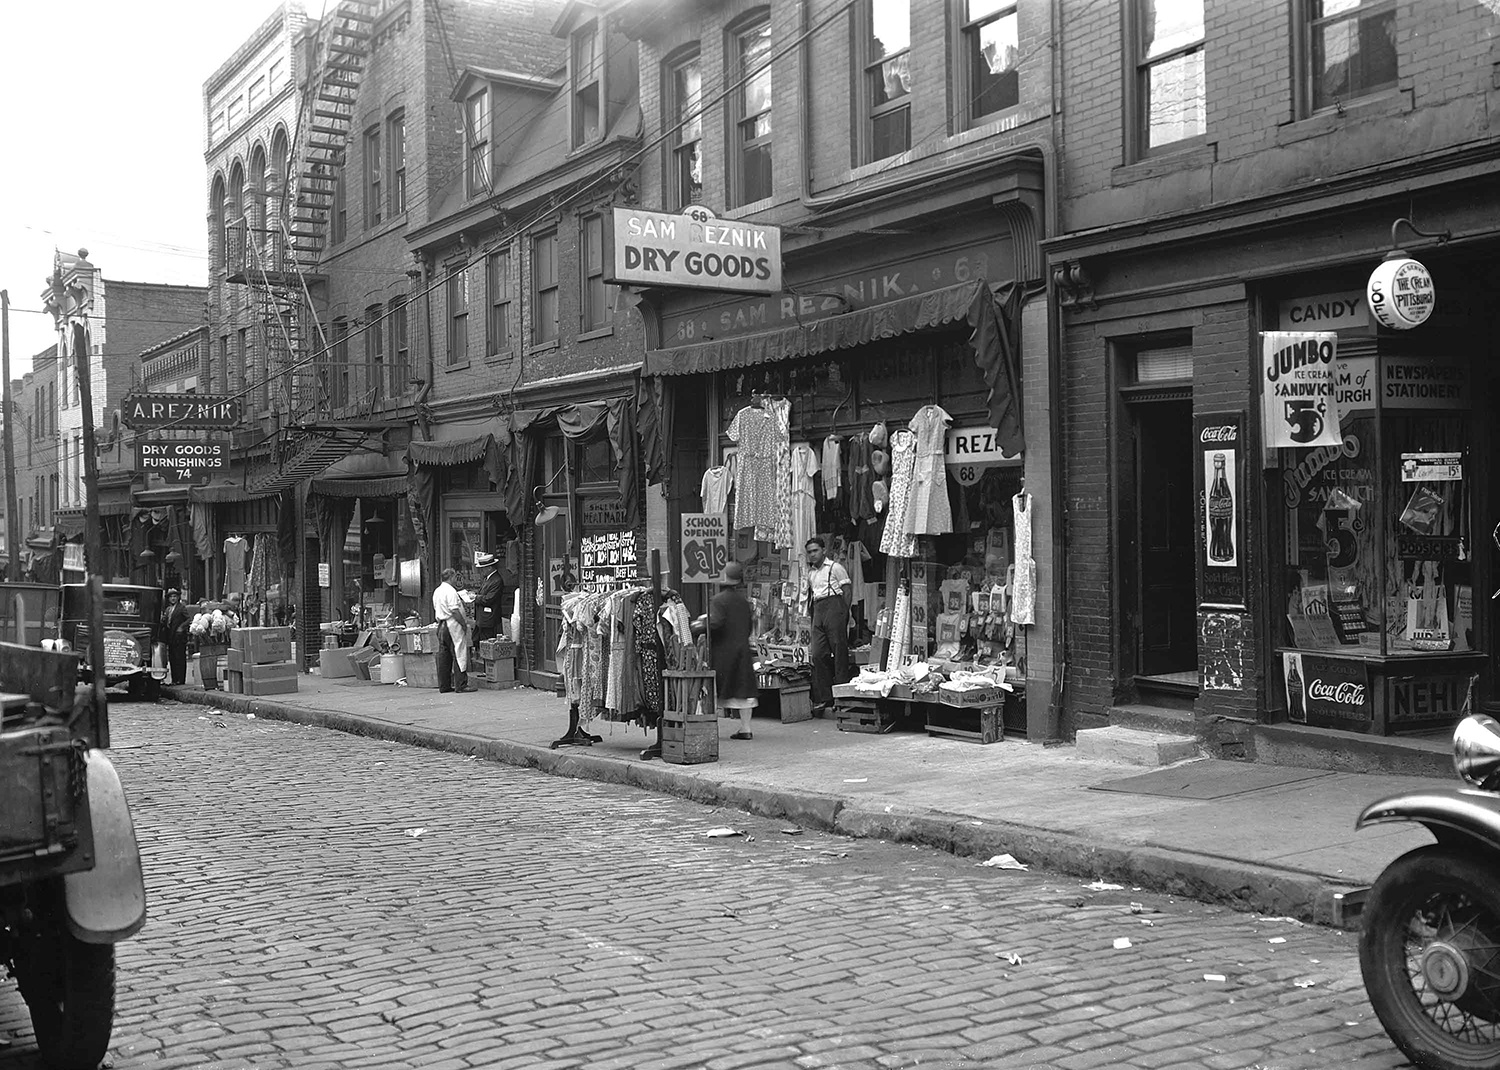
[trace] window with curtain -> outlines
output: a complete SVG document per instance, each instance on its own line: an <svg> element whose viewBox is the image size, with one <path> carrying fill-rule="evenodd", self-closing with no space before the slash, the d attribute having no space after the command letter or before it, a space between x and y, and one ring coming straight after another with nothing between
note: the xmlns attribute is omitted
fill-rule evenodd
<svg viewBox="0 0 1500 1070"><path fill-rule="evenodd" d="M1298 34L1301 54L1299 61L1301 111L1304 115L1392 88L1397 84L1396 0L1297 0Z"/></svg>
<svg viewBox="0 0 1500 1070"><path fill-rule="evenodd" d="M864 18L863 90L865 163L906 152L911 146L911 0L868 0L861 10Z"/></svg>
<svg viewBox="0 0 1500 1070"><path fill-rule="evenodd" d="M447 339L447 363L450 367L468 362L468 343L467 320L469 308L469 291L467 265L460 265L451 271L446 282L447 308L449 321Z"/></svg>
<svg viewBox="0 0 1500 1070"><path fill-rule="evenodd" d="M965 111L965 125L970 126L1019 104L1019 27L1015 0L960 0L960 65Z"/></svg>
<svg viewBox="0 0 1500 1070"><path fill-rule="evenodd" d="M1134 117L1132 128L1136 157L1206 135L1206 94L1204 56L1204 0L1135 0Z"/></svg>
<svg viewBox="0 0 1500 1070"><path fill-rule="evenodd" d="M664 79L667 103L667 118L672 127L669 142L672 147L672 165L670 169L668 199L669 207L679 209L700 202L703 194L702 103L702 75L701 58L696 53L670 64Z"/></svg>
<svg viewBox="0 0 1500 1070"><path fill-rule="evenodd" d="M734 203L739 206L770 197L772 190L772 120L773 78L770 63L772 45L770 21L768 15L733 36L732 68L741 87L731 98L733 103L732 124L734 143Z"/></svg>

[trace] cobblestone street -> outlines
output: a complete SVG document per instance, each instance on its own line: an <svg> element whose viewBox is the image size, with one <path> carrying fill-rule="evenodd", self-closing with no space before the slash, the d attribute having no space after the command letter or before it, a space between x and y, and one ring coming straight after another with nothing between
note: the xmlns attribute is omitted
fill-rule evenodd
<svg viewBox="0 0 1500 1070"><path fill-rule="evenodd" d="M112 1067L335 1068L374 1067L802 1068L993 1067L1393 1068L1406 1065L1379 1027L1361 988L1352 935L1119 889L1094 890L1076 879L987 868L926 849L842 839L695 803L187 705L118 705L113 712L115 759L131 797L145 859L151 915L141 937L121 945L119 1007ZM15 1070L39 1067L19 997L9 983L0 997L0 1036ZM746 835L707 838L720 825Z"/></svg>

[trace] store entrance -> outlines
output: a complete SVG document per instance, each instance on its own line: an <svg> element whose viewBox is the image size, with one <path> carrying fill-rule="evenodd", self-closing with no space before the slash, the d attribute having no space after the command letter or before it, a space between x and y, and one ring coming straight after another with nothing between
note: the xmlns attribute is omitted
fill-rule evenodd
<svg viewBox="0 0 1500 1070"><path fill-rule="evenodd" d="M1194 532L1192 406L1190 398L1133 399L1128 406L1133 442L1133 478L1125 484L1134 486L1135 595L1132 616L1136 631L1134 674L1138 691L1198 688Z"/></svg>

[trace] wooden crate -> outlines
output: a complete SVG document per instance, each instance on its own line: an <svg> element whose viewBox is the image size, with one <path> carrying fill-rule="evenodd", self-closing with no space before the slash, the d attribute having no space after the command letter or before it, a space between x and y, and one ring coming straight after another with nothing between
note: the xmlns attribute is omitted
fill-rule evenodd
<svg viewBox="0 0 1500 1070"><path fill-rule="evenodd" d="M757 713L779 716L781 723L796 723L812 719L813 715L810 685L781 686L773 677L770 683L763 682L759 689Z"/></svg>
<svg viewBox="0 0 1500 1070"><path fill-rule="evenodd" d="M956 707L985 707L1002 704L1007 692L998 687L990 687L958 692L944 690L940 688L935 693L940 703Z"/></svg>
<svg viewBox="0 0 1500 1070"><path fill-rule="evenodd" d="M871 699L836 699L834 707L836 726L840 732L885 733L894 728L900 718L901 709L897 704Z"/></svg>
<svg viewBox="0 0 1500 1070"><path fill-rule="evenodd" d="M679 720L691 716L716 717L716 674L710 670L682 670L668 669L663 671L664 681L664 711Z"/></svg>
<svg viewBox="0 0 1500 1070"><path fill-rule="evenodd" d="M716 762L719 757L719 734L717 715L683 715L673 712L665 712L661 721L662 759L669 764L698 764Z"/></svg>
<svg viewBox="0 0 1500 1070"><path fill-rule="evenodd" d="M402 657L408 687L438 688L435 654L413 653L405 653Z"/></svg>
<svg viewBox="0 0 1500 1070"><path fill-rule="evenodd" d="M986 707L956 706L938 703L924 703L926 718L925 728L929 736L942 736L980 744L988 744L1001 741L1004 737L1004 726L1002 720L1002 706L998 704Z"/></svg>

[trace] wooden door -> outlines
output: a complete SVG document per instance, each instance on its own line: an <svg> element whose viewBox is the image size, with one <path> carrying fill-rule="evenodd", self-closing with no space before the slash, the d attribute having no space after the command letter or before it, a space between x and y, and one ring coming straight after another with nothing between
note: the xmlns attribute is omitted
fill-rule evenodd
<svg viewBox="0 0 1500 1070"><path fill-rule="evenodd" d="M1150 676L1196 671L1197 665L1192 414L1190 400L1139 402L1131 405L1135 431L1136 457L1138 577L1137 589L1138 657L1137 675Z"/></svg>

